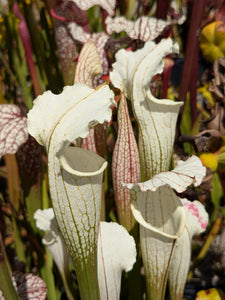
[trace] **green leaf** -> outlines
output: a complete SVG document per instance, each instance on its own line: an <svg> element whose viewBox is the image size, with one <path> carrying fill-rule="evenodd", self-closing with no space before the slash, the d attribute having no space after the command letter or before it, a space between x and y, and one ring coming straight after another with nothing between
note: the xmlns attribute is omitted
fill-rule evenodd
<svg viewBox="0 0 225 300"><path fill-rule="evenodd" d="M0 235L0 275L1 273L0 280L0 290L5 298L5 299L18 300L19 298L13 286L10 275L11 273L10 267L6 254L1 234Z"/></svg>
<svg viewBox="0 0 225 300"><path fill-rule="evenodd" d="M44 265L43 265L41 269L41 273L42 277L45 282L47 286L47 299L50 300L57 300L55 282L53 272L53 262L52 257L50 253L47 248L46 246L45 248L46 252Z"/></svg>
<svg viewBox="0 0 225 300"><path fill-rule="evenodd" d="M211 221L215 221L216 218L218 214L220 206L220 200L223 195L223 191L222 186L220 182L220 180L217 172L214 172L212 176L212 181L211 183L212 185L211 200L214 206L214 210L212 215L211 217Z"/></svg>

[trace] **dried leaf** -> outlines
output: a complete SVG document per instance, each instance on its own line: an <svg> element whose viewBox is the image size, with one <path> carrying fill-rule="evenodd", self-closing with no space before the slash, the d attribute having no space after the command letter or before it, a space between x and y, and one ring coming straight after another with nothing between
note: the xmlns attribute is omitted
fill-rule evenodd
<svg viewBox="0 0 225 300"><path fill-rule="evenodd" d="M27 126L27 118L22 115L20 110L18 106L9 104L4 104L0 105L0 157L6 154L12 154L16 153L20 146L21 145L26 141L28 137Z"/></svg>
<svg viewBox="0 0 225 300"><path fill-rule="evenodd" d="M213 116L206 120L204 120L204 123L207 129L218 130L222 137L223 136L225 135L225 108L223 103L216 103L215 110L215 112Z"/></svg>
<svg viewBox="0 0 225 300"><path fill-rule="evenodd" d="M218 130L222 137L225 133L225 113L224 115L225 109L225 92L224 94L225 88L225 78L224 74L225 68L225 58L221 57L215 61L213 66L214 76L215 78L213 79L209 89L213 94L216 100L216 104L213 108L211 117L203 121L204 124L207 129L213 129Z"/></svg>
<svg viewBox="0 0 225 300"><path fill-rule="evenodd" d="M216 152L222 145L222 138L218 130L205 130L203 131L202 131L194 137L194 142L198 152L204 151L211 152Z"/></svg>
<svg viewBox="0 0 225 300"><path fill-rule="evenodd" d="M107 145L107 123L102 123L104 124L99 124L95 126L94 130L94 134L96 149L97 153L102 157L105 158Z"/></svg>
<svg viewBox="0 0 225 300"><path fill-rule="evenodd" d="M222 102L224 98L224 92L225 78L224 74L225 68L225 58L221 57L214 62L213 66L214 76L215 78L213 79L211 85L210 83L209 91L213 92L217 99L217 100Z"/></svg>

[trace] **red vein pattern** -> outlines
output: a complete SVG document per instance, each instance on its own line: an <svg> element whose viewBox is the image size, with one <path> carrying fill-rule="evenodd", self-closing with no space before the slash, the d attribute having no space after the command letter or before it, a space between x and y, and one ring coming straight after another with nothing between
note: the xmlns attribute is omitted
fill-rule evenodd
<svg viewBox="0 0 225 300"><path fill-rule="evenodd" d="M109 66L107 58L107 55L105 50L105 46L108 40L109 40L109 36L105 33L103 32L99 32L101 33L96 33L92 34L92 38L96 45L101 62L102 66L102 74L96 77L93 83L94 87L98 86L98 85L103 83L102 76L103 75L108 75L109 71Z"/></svg>
<svg viewBox="0 0 225 300"><path fill-rule="evenodd" d="M110 78L114 86L125 92L126 97L131 100L133 113L138 124L139 132L139 151L145 180L152 178L156 174L169 170L170 162L173 148L176 124L178 113L182 102L174 102L167 99L158 99L153 96L149 88L151 80L155 75L162 72L163 68L163 58L169 54L178 52L178 44L174 44L171 39L163 39L160 43L156 44L150 41L145 43L143 48L133 52L128 52L123 49L119 50L115 55L116 61L113 65L113 70L110 74Z"/></svg>
<svg viewBox="0 0 225 300"><path fill-rule="evenodd" d="M39 277L33 274L29 273L24 274L21 272L14 272L12 275L12 281L15 288L21 300L34 300L36 299L41 300L45 300L46 298L47 292L47 288L45 282Z"/></svg>
<svg viewBox="0 0 225 300"><path fill-rule="evenodd" d="M84 45L80 54L77 65L74 79L74 83L79 83L79 82L87 84L89 87L93 87L93 81L96 76L102 72L101 62L97 48L95 44L92 39L89 39ZM98 153L100 156L105 157L106 151L106 126L103 124L97 124L94 129L91 128L88 136L82 140L82 148L86 149L95 153Z"/></svg>
<svg viewBox="0 0 225 300"><path fill-rule="evenodd" d="M135 39L139 39L145 41L149 41L153 40L159 36L161 34L162 34L165 29L173 23L171 22L162 20L154 18L150 18L146 16L141 16L143 17L138 18L135 22L125 19L125 17L118 17L114 18L108 17L106 19L107 31L110 35L114 32L118 33L124 31L125 31L130 38Z"/></svg>
<svg viewBox="0 0 225 300"><path fill-rule="evenodd" d="M95 128L91 128L89 131L89 133L87 137L82 139L82 148L88 150L92 152L97 153L95 142L94 129Z"/></svg>
<svg viewBox="0 0 225 300"><path fill-rule="evenodd" d="M101 6L103 9L107 11L109 15L114 15L114 10L116 2L115 0L73 0L79 8L83 10L87 10L91 7L97 5Z"/></svg>
<svg viewBox="0 0 225 300"><path fill-rule="evenodd" d="M84 45L81 51L76 68L74 80L74 83L84 83L88 85L89 87L93 87L93 80L96 75L101 73L102 69L100 60L98 52L95 43L91 40L93 39L89 39Z"/></svg>
<svg viewBox="0 0 225 300"><path fill-rule="evenodd" d="M113 154L112 163L112 174L115 196L117 211L120 223L129 231L131 230L135 222L130 209L130 194L128 190L122 188L121 184L124 182L140 182L140 165L138 149L129 115L125 97L126 96L122 95L119 106L118 113L118 135L116 143Z"/></svg>
<svg viewBox="0 0 225 300"><path fill-rule="evenodd" d="M149 191L155 191L161 186L168 185L179 193L185 191L188 186L192 184L196 186L200 185L203 179L206 174L206 168L202 164L201 160L197 156L192 156L186 161L179 161L177 166L174 170L166 172L162 172L156 175L151 179L142 183L132 184L124 184L124 186L130 189L134 188L135 190L139 190L139 188L142 192Z"/></svg>
<svg viewBox="0 0 225 300"><path fill-rule="evenodd" d="M67 28L72 38L77 41L83 44L87 42L89 40L88 39L92 38L96 46L100 57L102 68L103 70L101 75L96 76L96 77L93 84L94 86L95 87L102 83L103 83L102 76L103 73L103 75L107 75L109 71L109 67L107 59L107 56L105 52L105 46L110 37L104 32L95 33L91 34L85 31L82 26L80 26L74 22L69 22L67 26Z"/></svg>
<svg viewBox="0 0 225 300"><path fill-rule="evenodd" d="M0 106L0 157L6 154L12 154L16 153L20 146L26 141L28 137L27 126L27 118L22 115L20 110L18 106L11 104L3 104L1 105Z"/></svg>
<svg viewBox="0 0 225 300"><path fill-rule="evenodd" d="M72 84L73 77L74 75L75 65L74 61L78 54L77 48L76 45L67 30L66 25L61 22L57 21L56 20L55 33L55 37L58 50L59 57L61 62L64 80L66 84Z"/></svg>

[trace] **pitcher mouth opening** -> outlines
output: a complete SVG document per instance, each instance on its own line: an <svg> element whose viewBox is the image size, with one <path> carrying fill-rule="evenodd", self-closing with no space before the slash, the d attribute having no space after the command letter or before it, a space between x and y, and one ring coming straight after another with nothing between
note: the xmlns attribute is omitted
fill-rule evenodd
<svg viewBox="0 0 225 300"><path fill-rule="evenodd" d="M107 162L101 157L95 153L92 152L82 148L74 147L69 146L65 151L59 158L59 161L62 168L69 173L76 176L82 177L95 176L103 173L107 166Z"/></svg>
<svg viewBox="0 0 225 300"><path fill-rule="evenodd" d="M131 206L131 210L135 219L140 225L149 230L160 235L171 239L175 239L179 238L182 234L185 228L186 224L186 212L184 207L182 206L178 207L177 209L179 210L180 214L180 223L177 230L177 234L170 234L162 231L156 227L153 226L144 219L140 211L136 209L134 205L132 203Z"/></svg>

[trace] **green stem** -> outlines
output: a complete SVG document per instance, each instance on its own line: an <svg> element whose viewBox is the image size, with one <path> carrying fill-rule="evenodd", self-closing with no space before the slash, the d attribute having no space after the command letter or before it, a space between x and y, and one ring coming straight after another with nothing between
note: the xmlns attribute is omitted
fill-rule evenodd
<svg viewBox="0 0 225 300"><path fill-rule="evenodd" d="M75 288L73 288L71 281L70 274L68 271L66 274L64 270L59 270L60 275L63 282L64 287L68 298L71 300L76 300L75 294L76 294ZM49 200L47 186L47 180L46 178L47 176L44 172L43 176L42 185L42 194L43 202L42 200L43 208L44 209L48 209L49 207ZM50 255L49 250L47 254L48 255ZM46 261L49 259L48 257ZM73 295L72 293L73 290ZM53 291L52 292L53 294Z"/></svg>
<svg viewBox="0 0 225 300"><path fill-rule="evenodd" d="M7 172L2 166L0 169L0 177L5 178L7 178Z"/></svg>
<svg viewBox="0 0 225 300"><path fill-rule="evenodd" d="M78 279L78 285L80 293L80 298L83 300L100 300L99 289L97 275L97 266L93 266L93 260L88 258L86 258L86 262L84 262L83 266L78 266L77 268L75 267L77 279ZM74 261L73 264L76 265L76 261ZM97 252L96 255L97 257Z"/></svg>
<svg viewBox="0 0 225 300"><path fill-rule="evenodd" d="M33 58L33 53L30 36L28 29L27 24L23 16L17 3L15 2L13 5L13 11L16 16L20 21L18 25L18 31L23 44L25 55L26 61L28 68L29 69L33 84L35 96L38 96L42 91L40 86L40 82L38 80L37 72L35 64Z"/></svg>
<svg viewBox="0 0 225 300"><path fill-rule="evenodd" d="M53 273L53 260L51 254L47 248L48 247L45 247L46 253L44 265L41 270L41 275L47 286L47 299L50 300L57 300L55 285L55 283Z"/></svg>
<svg viewBox="0 0 225 300"><path fill-rule="evenodd" d="M61 271L60 273L63 283L67 296L70 300L76 300L77 298L76 299L76 294L75 290L72 285L71 287L70 281L71 282L69 274L65 274L65 272ZM73 295L72 293L73 290Z"/></svg>
<svg viewBox="0 0 225 300"><path fill-rule="evenodd" d="M19 261L27 263L26 262L26 257L24 251L24 247L23 242L21 238L20 231L21 231L18 225L14 216L12 218L13 234L14 234L15 246L16 253Z"/></svg>
<svg viewBox="0 0 225 300"><path fill-rule="evenodd" d="M24 101L26 105L29 109L32 108L32 100L31 89L27 83L27 78L28 72L26 62L24 58L24 52L21 41L19 37L18 31L16 29L16 17L11 13L3 18L4 20L7 33L6 38L6 46L8 50L7 54L9 55L7 61L2 54L1 59L3 62L7 72L10 76L11 82L17 87L17 91L21 92Z"/></svg>
<svg viewBox="0 0 225 300"><path fill-rule="evenodd" d="M15 213L18 213L20 204L19 201L19 180L18 167L14 153L13 155L8 154L6 155L5 156L5 161L7 172L7 180L9 195L10 202L12 205L13 210L14 208ZM14 235L16 252L19 260L25 262L26 262L26 258L24 252L23 243L21 238L20 229L16 221L16 217L14 215L12 218L12 223Z"/></svg>
<svg viewBox="0 0 225 300"><path fill-rule="evenodd" d="M135 0L128 0L127 3L126 17L127 19L131 19L134 12L134 8Z"/></svg>
<svg viewBox="0 0 225 300"><path fill-rule="evenodd" d="M42 177L43 177L42 182L42 208L44 209L48 209L49 207L49 200L47 186L47 175L45 172Z"/></svg>
<svg viewBox="0 0 225 300"><path fill-rule="evenodd" d="M37 183L32 186L31 187L28 195L26 196L25 197L25 201L29 218L30 223L32 228L34 231L35 232L37 232L36 224L33 216L36 211L37 210L42 208L42 197L41 184L40 180L41 174L39 174L38 177L39 177Z"/></svg>
<svg viewBox="0 0 225 300"><path fill-rule="evenodd" d="M15 300L19 300L19 298L15 290L10 277L11 271L8 260L6 254L2 238L1 233L0 234L0 278L0 289L5 299Z"/></svg>

